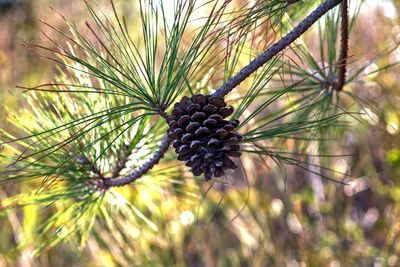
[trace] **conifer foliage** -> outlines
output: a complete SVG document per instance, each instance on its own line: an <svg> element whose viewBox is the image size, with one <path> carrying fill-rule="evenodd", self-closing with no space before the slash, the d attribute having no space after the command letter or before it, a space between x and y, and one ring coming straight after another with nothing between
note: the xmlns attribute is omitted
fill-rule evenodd
<svg viewBox="0 0 400 267"><path fill-rule="evenodd" d="M348 10L346 0L304 1L270 0L245 1L223 0L179 0L171 1L141 0L131 8L134 15L126 17L118 13L119 0L112 0L108 3L84 0L90 17L84 26L78 26L62 15L62 11L54 11L69 28L67 32L43 21L44 35L52 43L50 47L26 42L26 47L48 59L57 66L53 81L34 87L23 87L28 108L23 111L9 111L9 120L22 134L15 136L3 129L1 158L3 165L0 183L29 183L31 191L12 196L1 204L1 213L6 214L17 208L30 205L49 206L52 215L36 230L35 240L26 240L26 244L34 243L38 253L64 240L78 239L83 246L89 237L105 229L126 235L122 221L157 231L157 223L151 220L150 203L136 206L135 198L127 201L117 188L133 188L138 191L143 189L138 185L150 185L173 191L180 187L185 194L198 194L197 190L186 186L194 181L197 187L206 181L238 179L245 171L242 161L269 160L277 166L270 171L282 174L285 166L294 166L339 184L344 182L332 178L336 171L327 165L309 163L309 157L324 157L322 143L317 154L310 153L310 146L338 132L355 113L347 109L349 99L345 86L358 77L354 74L349 80L346 73L352 70L347 59L348 40L355 15ZM302 36L315 22L326 31L320 31L321 54L329 58L315 59L302 41ZM164 177L174 188L153 184ZM285 56L294 53L305 66ZM341 20L346 30L339 34ZM62 43L52 39L55 33ZM111 203L120 203L117 211ZM286 144L295 142L295 148Z"/></svg>

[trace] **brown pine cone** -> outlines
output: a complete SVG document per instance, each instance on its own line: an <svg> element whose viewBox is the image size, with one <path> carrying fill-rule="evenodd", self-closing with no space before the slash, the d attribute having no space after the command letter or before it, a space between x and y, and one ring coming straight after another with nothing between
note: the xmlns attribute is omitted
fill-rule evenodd
<svg viewBox="0 0 400 267"><path fill-rule="evenodd" d="M169 126L168 133L168 137L171 138L173 147L178 155L178 160L184 161L186 166L190 167L194 175L198 176L204 173L206 181L210 180L212 176L219 177L225 175L225 170L237 168L237 165L229 158L241 156L241 148L239 144L243 137L234 131L239 124L239 120L228 121L224 119L232 114L234 110L232 106L227 106L223 98L199 94L191 97L183 97L181 101L176 103L168 122Z"/></svg>

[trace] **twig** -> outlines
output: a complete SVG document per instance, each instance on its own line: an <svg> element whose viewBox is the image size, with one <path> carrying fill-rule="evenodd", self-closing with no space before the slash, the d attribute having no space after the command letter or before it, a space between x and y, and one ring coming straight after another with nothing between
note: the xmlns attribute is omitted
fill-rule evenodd
<svg viewBox="0 0 400 267"><path fill-rule="evenodd" d="M283 50L292 43L299 37L303 34L321 17L328 11L343 1L341 0L327 0L319 6L308 16L302 21L296 27L280 40L247 65L234 76L218 89L213 95L221 97L225 96L248 77L258 69Z"/></svg>
<svg viewBox="0 0 400 267"><path fill-rule="evenodd" d="M339 91L343 90L343 87L345 83L346 77L346 71L348 52L349 31L348 14L348 0L343 0L341 6L342 6L341 11L341 44L339 61L340 67L339 65L338 81L337 85L336 90Z"/></svg>
<svg viewBox="0 0 400 267"><path fill-rule="evenodd" d="M108 189L110 187L117 187L127 185L135 181L150 170L154 165L156 165L163 156L168 149L170 144L170 139L166 136L165 136L162 141L160 148L154 153L151 159L150 159L140 167L140 168L125 176L119 177L115 179L104 179L100 180L100 184L99 186L104 189Z"/></svg>

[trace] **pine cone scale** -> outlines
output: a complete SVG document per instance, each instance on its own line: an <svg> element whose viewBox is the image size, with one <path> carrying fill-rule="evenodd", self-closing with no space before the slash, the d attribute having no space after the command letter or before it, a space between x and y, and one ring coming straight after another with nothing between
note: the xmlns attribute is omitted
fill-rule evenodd
<svg viewBox="0 0 400 267"><path fill-rule="evenodd" d="M237 165L230 159L240 157L241 153L240 141L243 137L234 130L239 126L239 121L235 119L230 121L224 119L233 114L234 110L232 106L228 106L222 97L207 96L199 94L191 97L183 97L181 101L175 104L169 123L168 135L172 140L172 144L178 156L178 160L184 161L186 166L191 168L192 173L196 176L204 174L206 181L210 180L213 176L218 177L223 176L228 169L236 169Z"/></svg>

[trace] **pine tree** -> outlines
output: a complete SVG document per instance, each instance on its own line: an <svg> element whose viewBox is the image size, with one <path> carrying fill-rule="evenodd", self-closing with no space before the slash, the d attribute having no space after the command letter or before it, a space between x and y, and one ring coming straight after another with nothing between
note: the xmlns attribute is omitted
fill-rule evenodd
<svg viewBox="0 0 400 267"><path fill-rule="evenodd" d="M5 166L1 173L1 183L26 183L30 189L1 202L1 213L6 214L18 208L34 205L48 207L50 215L35 231L35 235L23 241L21 247L33 244L37 254L67 239L84 246L90 238L107 247L104 231L127 242L135 231L135 241L141 243L140 238L146 239L155 231L161 236L166 229L152 218L163 197L153 197L155 192L165 193L169 198L191 199L190 205L199 204L204 211L197 213L197 218L207 218L212 225L223 197L211 208L199 198L199 187L204 183L223 192L230 183L240 183L240 177L246 177L246 162L254 161L282 179L296 179L284 173L287 167L294 167L340 186L346 184L346 174L340 174L329 166L330 157L341 157L327 145L327 139L339 136L363 111L363 104L347 89L363 79L361 74L371 62L353 62L349 49L349 39L360 3L349 9L347 0L304 1L272 0L243 1L223 0L200 1L192 0L159 1L140 0L132 15L119 15L118 0L108 4L84 1L90 16L84 27L77 26L62 15L62 11L55 11L70 29L66 32L42 21L45 28L44 36L53 43L51 47L29 43L25 46L54 63L58 68L52 81L33 87L20 86L29 105L25 111L10 111L10 122L26 135L15 136L4 130L1 158ZM319 58L311 53L303 36L314 25L318 35ZM243 209L251 196L243 191ZM143 259L143 264L156 264L157 260ZM64 39L63 44L53 39L55 34ZM131 29L129 20L141 20ZM381 56L389 54L395 48L388 48ZM126 259L136 252L126 251Z"/></svg>

